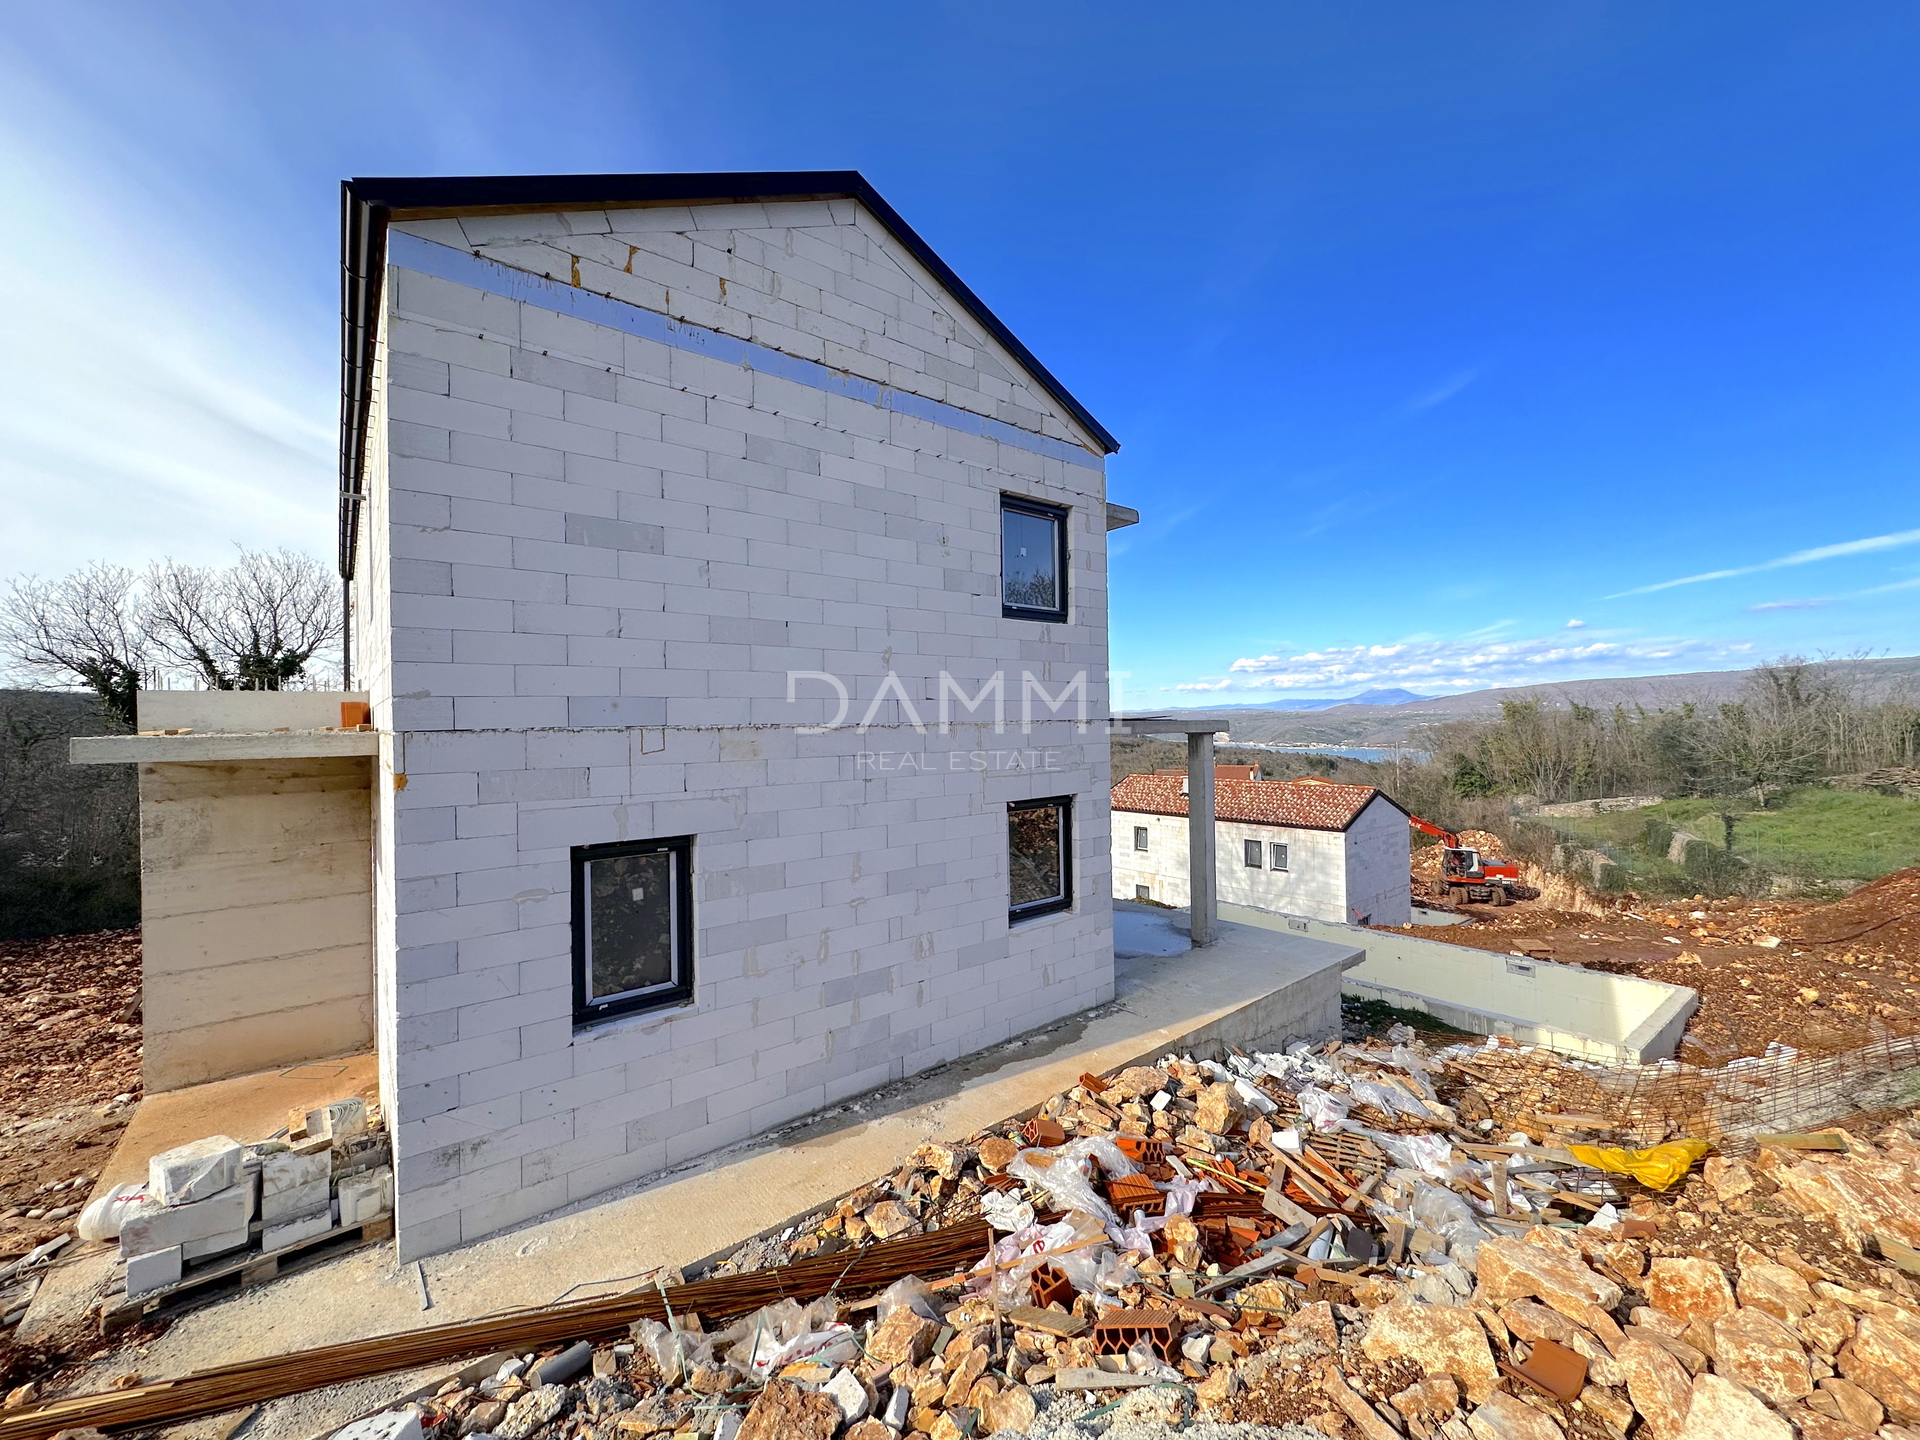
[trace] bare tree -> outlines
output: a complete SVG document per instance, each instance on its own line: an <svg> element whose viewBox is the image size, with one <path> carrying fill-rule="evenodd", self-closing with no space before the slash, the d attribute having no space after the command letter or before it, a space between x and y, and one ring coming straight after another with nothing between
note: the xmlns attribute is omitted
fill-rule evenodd
<svg viewBox="0 0 1920 1440"><path fill-rule="evenodd" d="M98 561L59 581L17 577L0 597L0 642L21 674L49 685L79 685L93 692L119 724L136 730L138 692L169 674L211 689L278 689L307 676L315 657L339 639L338 598L326 568L312 557L283 549L271 552L242 551L233 567L197 567L168 560L152 564L143 578L124 567Z"/></svg>
<svg viewBox="0 0 1920 1440"><path fill-rule="evenodd" d="M130 730L137 728L137 694L153 669L143 603L133 571L107 562L95 562L58 581L44 581L32 575L13 579L0 601L0 641L11 653L18 670L49 684L77 683L94 693L115 720Z"/></svg>
<svg viewBox="0 0 1920 1440"><path fill-rule="evenodd" d="M189 671L209 689L275 690L304 675L313 656L338 638L340 623L332 581L322 564L313 557L284 549L272 552L243 551L237 564L226 569L185 565L169 560L152 565L147 576L148 632L155 647L172 663Z"/></svg>

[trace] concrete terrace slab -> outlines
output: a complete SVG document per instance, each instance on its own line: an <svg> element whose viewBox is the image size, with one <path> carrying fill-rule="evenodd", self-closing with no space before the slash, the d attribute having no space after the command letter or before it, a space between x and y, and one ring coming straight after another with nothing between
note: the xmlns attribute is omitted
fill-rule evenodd
<svg viewBox="0 0 1920 1440"><path fill-rule="evenodd" d="M1172 1050L1215 1054L1223 1044L1270 1047L1295 1038L1324 1038L1337 1029L1341 974L1364 958L1360 948L1225 923L1218 943L1204 951L1118 960L1115 1000L893 1087L865 1096L635 1189L422 1261L433 1308L421 1311L412 1265L396 1269L391 1246L374 1247L183 1316L139 1357L142 1374L161 1376L358 1337L468 1319L506 1309L618 1292L655 1266L686 1266L780 1227L896 1167L923 1140L957 1137L1030 1110L1086 1073L1154 1059ZM1184 929L1185 916L1138 906L1154 923L1127 921L1129 928L1158 931L1163 942ZM95 1367L103 1383L116 1360Z"/></svg>

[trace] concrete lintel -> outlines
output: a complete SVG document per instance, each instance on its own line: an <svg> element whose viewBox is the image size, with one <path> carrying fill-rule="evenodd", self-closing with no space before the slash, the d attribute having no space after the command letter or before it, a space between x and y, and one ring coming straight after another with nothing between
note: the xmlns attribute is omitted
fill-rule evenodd
<svg viewBox="0 0 1920 1440"><path fill-rule="evenodd" d="M336 730L294 730L247 733L222 732L201 734L81 736L70 739L69 758L72 764L179 763L212 762L236 760L274 760L379 754L380 738L378 731Z"/></svg>

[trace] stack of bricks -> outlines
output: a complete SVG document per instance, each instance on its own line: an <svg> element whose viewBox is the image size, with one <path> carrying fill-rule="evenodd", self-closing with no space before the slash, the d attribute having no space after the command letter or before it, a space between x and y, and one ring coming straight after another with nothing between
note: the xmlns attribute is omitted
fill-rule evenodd
<svg viewBox="0 0 1920 1440"><path fill-rule="evenodd" d="M225 1136L210 1137L152 1156L143 1193L119 1199L119 1246L126 1268L126 1296L132 1301L183 1281L191 1264L247 1251L270 1255L342 1227L360 1225L392 1211L392 1174L386 1137L371 1128L366 1104L355 1098L296 1115L287 1140L245 1146Z"/></svg>

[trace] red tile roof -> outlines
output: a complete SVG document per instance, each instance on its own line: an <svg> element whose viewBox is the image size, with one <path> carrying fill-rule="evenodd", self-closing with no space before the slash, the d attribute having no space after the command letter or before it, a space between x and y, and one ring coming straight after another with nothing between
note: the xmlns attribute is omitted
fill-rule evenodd
<svg viewBox="0 0 1920 1440"><path fill-rule="evenodd" d="M1215 820L1344 832L1376 796L1395 803L1376 788L1307 781L1217 780L1215 787ZM1112 810L1183 817L1188 813L1187 796L1182 793L1183 776L1134 774L1112 787Z"/></svg>

